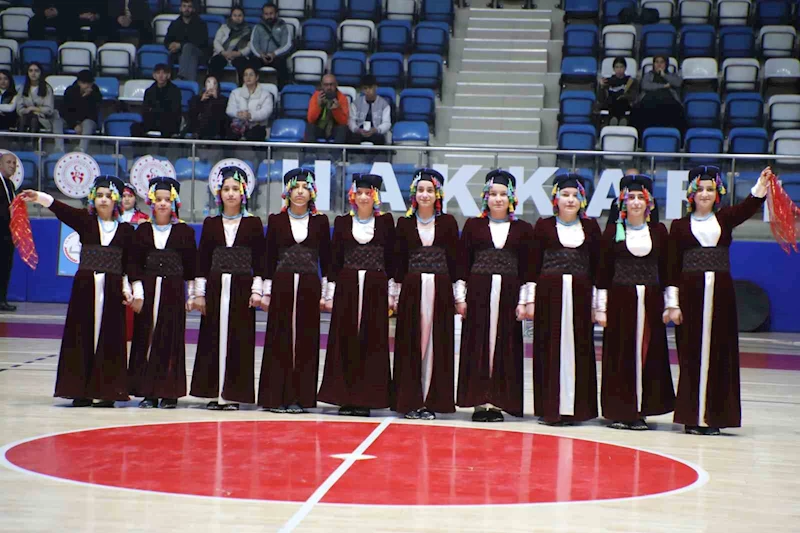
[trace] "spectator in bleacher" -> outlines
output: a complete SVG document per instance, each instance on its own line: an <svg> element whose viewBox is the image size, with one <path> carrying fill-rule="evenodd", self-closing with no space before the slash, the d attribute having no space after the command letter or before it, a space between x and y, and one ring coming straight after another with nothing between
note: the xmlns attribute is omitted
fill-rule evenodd
<svg viewBox="0 0 800 533"><path fill-rule="evenodd" d="M108 23L106 30L110 39L114 41L120 41L122 30L135 30L138 35L139 43L144 44L152 42L153 38L151 23L152 17L149 4L147 0L108 0Z"/></svg>
<svg viewBox="0 0 800 533"><path fill-rule="evenodd" d="M265 66L275 68L277 72L278 85L282 86L287 80L286 61L293 44L290 38L291 31L288 25L277 16L277 8L273 3L269 2L262 7L262 21L253 29L250 46L251 63L257 70Z"/></svg>
<svg viewBox="0 0 800 533"><path fill-rule="evenodd" d="M0 72L0 130L7 131L16 126L18 118L16 111L16 101L18 97L13 76L9 70L3 69Z"/></svg>
<svg viewBox="0 0 800 533"><path fill-rule="evenodd" d="M82 0L79 2L75 2L78 22L78 28L88 27L89 40L93 40L99 36L105 33L104 28L108 26L108 22L105 16L107 9L103 0ZM81 39L80 30L77 34Z"/></svg>
<svg viewBox="0 0 800 533"><path fill-rule="evenodd" d="M258 74L252 66L248 66L244 69L242 86L232 91L227 104L227 116L231 118L231 138L256 141L265 141L270 116L274 108L273 95L259 83Z"/></svg>
<svg viewBox="0 0 800 533"><path fill-rule="evenodd" d="M80 24L75 8L75 0L34 0L33 5L34 16L28 21L28 34L30 39L37 40L44 40L47 36L47 28L54 28L58 40L62 42L74 39L79 32Z"/></svg>
<svg viewBox="0 0 800 533"><path fill-rule="evenodd" d="M338 144L345 144L348 136L349 104L346 95L339 91L336 78L331 73L322 77L321 89L316 90L310 98L304 142L314 142L318 139L333 140Z"/></svg>
<svg viewBox="0 0 800 533"><path fill-rule="evenodd" d="M248 61L249 48L252 29L245 19L244 9L237 6L232 8L230 15L226 23L217 30L213 44L213 56L209 61L209 70L211 74L219 79L226 66L231 65L236 68L239 79Z"/></svg>
<svg viewBox="0 0 800 533"><path fill-rule="evenodd" d="M181 0L180 9L180 16L169 25L164 41L171 55L172 63L178 62L179 66L178 79L197 81L199 64L206 55L208 47L208 31L206 22L196 14L194 0Z"/></svg>
<svg viewBox="0 0 800 533"><path fill-rule="evenodd" d="M667 72L668 59L664 56L655 56L653 62L653 69L642 76L641 91L635 113L635 124L641 136L647 127L670 127L677 128L682 134L685 130L685 122L684 109L678 92L682 84L682 79L678 74Z"/></svg>
<svg viewBox="0 0 800 533"><path fill-rule="evenodd" d="M17 101L17 113L19 117L18 131L37 133L41 130L51 132L55 134L63 134L63 121L54 106L54 90L42 78L42 69L40 63L32 62L26 67L26 80L21 94ZM59 137L56 141L56 151L64 152L64 139Z"/></svg>
<svg viewBox="0 0 800 533"><path fill-rule="evenodd" d="M188 129L196 139L227 139L228 124L229 120L226 114L227 99L220 94L219 81L213 76L208 76L205 81L205 87L202 94L193 96L189 102Z"/></svg>
<svg viewBox="0 0 800 533"><path fill-rule="evenodd" d="M7 294L13 262L14 253L15 249L10 229L11 207L15 197L15 187L11 179L17 169L17 157L12 153L0 154L0 248L2 252L0 262L0 311L15 311L16 307L7 303Z"/></svg>
<svg viewBox="0 0 800 533"><path fill-rule="evenodd" d="M385 99L377 94L377 82L375 76L367 75L362 78L361 87L361 92L354 101L350 104L348 125L349 129L349 142L356 144L369 141L375 145L386 145L386 135L391 128L391 104Z"/></svg>
<svg viewBox="0 0 800 533"><path fill-rule="evenodd" d="M601 78L600 84L603 91L604 101L609 111L610 119L609 125L627 125L627 115L631 109L631 105L635 98L635 80L630 76L626 75L627 64L625 57L616 57L613 62L613 68L614 72L612 76L608 78Z"/></svg>
<svg viewBox="0 0 800 533"><path fill-rule="evenodd" d="M155 83L145 91L142 111L143 123L134 123L131 127L131 135L137 137L146 137L148 131L160 131L163 137L170 137L179 132L182 118L182 98L180 89L171 81L171 72L169 66L165 64L159 64L155 66L153 76Z"/></svg>
<svg viewBox="0 0 800 533"><path fill-rule="evenodd" d="M97 129L98 113L98 106L102 100L102 96L98 87L95 83L94 77L90 70L83 70L77 74L77 79L65 92L62 108L64 120L68 129L74 129L77 135L93 135ZM81 139L79 150L85 153L88 149L89 139Z"/></svg>

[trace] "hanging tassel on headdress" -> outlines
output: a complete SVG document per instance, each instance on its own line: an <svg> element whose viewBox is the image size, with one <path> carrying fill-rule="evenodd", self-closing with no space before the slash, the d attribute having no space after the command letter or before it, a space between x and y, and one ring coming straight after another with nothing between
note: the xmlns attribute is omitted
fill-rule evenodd
<svg viewBox="0 0 800 533"><path fill-rule="evenodd" d="M622 219L618 218L616 222L615 242L621 242L625 240L626 236L624 224Z"/></svg>
<svg viewBox="0 0 800 533"><path fill-rule="evenodd" d="M786 253L790 254L792 250L798 252L797 238L800 233L800 210L780 184L777 177L773 174L769 180L769 188L767 202L770 218L771 231L777 242Z"/></svg>

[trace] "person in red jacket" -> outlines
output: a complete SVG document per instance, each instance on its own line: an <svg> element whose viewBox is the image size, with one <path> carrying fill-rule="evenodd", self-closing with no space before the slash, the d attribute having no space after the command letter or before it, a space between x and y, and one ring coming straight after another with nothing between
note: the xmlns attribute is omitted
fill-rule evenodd
<svg viewBox="0 0 800 533"><path fill-rule="evenodd" d="M315 142L319 139L332 140L337 144L346 144L348 130L349 104L347 97L338 90L338 85L335 76L329 74L322 77L321 89L315 91L310 99L304 141L309 142Z"/></svg>

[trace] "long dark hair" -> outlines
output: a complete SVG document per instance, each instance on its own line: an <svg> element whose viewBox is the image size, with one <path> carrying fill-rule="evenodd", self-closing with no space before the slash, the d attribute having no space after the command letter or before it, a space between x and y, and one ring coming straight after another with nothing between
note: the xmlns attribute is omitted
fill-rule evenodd
<svg viewBox="0 0 800 533"><path fill-rule="evenodd" d="M17 93L16 88L14 77L8 69L0 69L0 75L4 75L9 81L9 86L3 96L10 99L14 97Z"/></svg>
<svg viewBox="0 0 800 533"><path fill-rule="evenodd" d="M39 83L38 96L43 98L48 95L49 88L49 84L46 83L44 79L44 71L41 64L37 62L29 62L25 68L25 82L22 95L26 97L30 96L30 79L28 71L31 66L36 66L41 72Z"/></svg>

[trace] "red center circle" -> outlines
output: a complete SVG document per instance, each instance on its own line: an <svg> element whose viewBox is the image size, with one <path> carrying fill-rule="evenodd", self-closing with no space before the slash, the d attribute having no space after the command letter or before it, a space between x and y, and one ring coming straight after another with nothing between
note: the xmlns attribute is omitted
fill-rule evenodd
<svg viewBox="0 0 800 533"><path fill-rule="evenodd" d="M321 503L399 505L490 505L590 501L648 496L687 488L705 475L687 464L652 452L586 440L521 432L431 425L390 424L321 499ZM5 455L8 462L22 469L57 478L98 485L176 494L292 502L304 502L377 427L375 423L298 421L231 421L227 422L198 422L129 426L73 432L38 438L9 447Z"/></svg>

